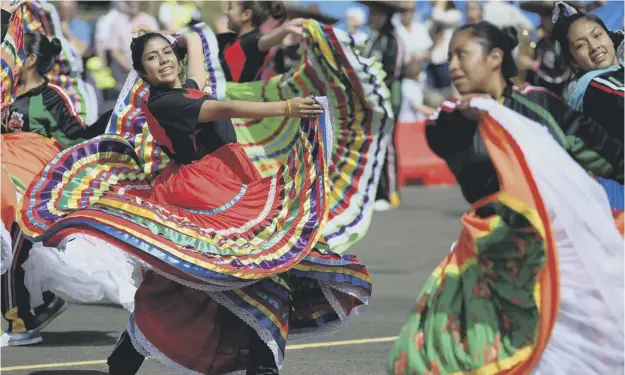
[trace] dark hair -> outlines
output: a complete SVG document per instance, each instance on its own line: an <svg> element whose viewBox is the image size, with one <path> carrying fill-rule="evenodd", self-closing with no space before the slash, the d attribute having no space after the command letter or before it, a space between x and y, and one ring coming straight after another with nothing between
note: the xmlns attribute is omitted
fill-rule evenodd
<svg viewBox="0 0 625 375"><path fill-rule="evenodd" d="M148 32L138 37L133 39L130 46L132 59L133 69L137 71L141 77L145 72L142 61L143 54L146 46L149 41L155 38L160 38L171 44L169 40L163 35L159 33L152 32Z"/></svg>
<svg viewBox="0 0 625 375"><path fill-rule="evenodd" d="M570 66L574 61L569 46L568 34L572 25L578 20L583 19L594 22L601 26L608 34L615 45L615 51L620 43L617 35L609 30L601 18L594 15L589 15L576 8L569 4L566 4L570 7L567 11L567 7L563 4L557 3L554 11L554 15L553 19L557 19L555 20L551 38L560 45L563 58L567 60ZM576 13L570 14L571 8L578 12Z"/></svg>
<svg viewBox="0 0 625 375"><path fill-rule="evenodd" d="M50 41L46 36L40 33L35 32L31 33L27 33L24 38L24 47L26 55L37 55L36 65L35 63L37 73L43 76L53 68L57 61L57 57L62 50L61 42L56 38L54 38Z"/></svg>
<svg viewBox="0 0 625 375"><path fill-rule="evenodd" d="M241 1L241 10L252 10L252 22L255 27L260 27L270 16L277 20L284 20L287 16L285 7L283 1Z"/></svg>
<svg viewBox="0 0 625 375"><path fill-rule="evenodd" d="M474 24L465 24L454 31L454 37L459 32L469 31L488 54L495 48L500 49L503 53L503 59L501 67L501 71L506 79L510 79L514 77L519 73L514 59L511 52L515 49L519 42L517 30L513 27L508 27L501 29L494 25L486 21L482 21Z"/></svg>

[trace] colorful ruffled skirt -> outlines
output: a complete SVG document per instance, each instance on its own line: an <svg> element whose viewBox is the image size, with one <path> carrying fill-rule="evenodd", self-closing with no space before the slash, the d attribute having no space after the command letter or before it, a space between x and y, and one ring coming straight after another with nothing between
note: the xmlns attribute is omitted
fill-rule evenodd
<svg viewBox="0 0 625 375"><path fill-rule="evenodd" d="M330 332L339 328L367 301L371 292L371 281L365 268L354 256L334 254L323 240L322 232L329 213L327 196L329 124L317 120L301 120L296 142L284 163L273 177L262 177L239 143L227 145L189 165L168 164L153 181L143 171L136 150L124 137L102 136L63 151L39 174L26 193L19 214L20 224L27 235L50 246L65 248L76 238L98 238L132 255L148 270L135 296L135 309L130 318L128 330L136 348L145 355L153 356L172 368L204 374L220 374L244 369L248 358L250 338L257 334L270 348L278 365L282 366L287 338L297 335Z"/></svg>
<svg viewBox="0 0 625 375"><path fill-rule="evenodd" d="M499 177L501 191L477 203L462 218L463 230L451 253L445 257L426 282L409 317L391 351L388 363L388 374L543 374L548 375L622 373L625 359L623 353L623 239L616 229L605 192L539 125L489 100L473 100L472 105L489 112L479 128ZM480 215L484 206L489 206L489 215Z"/></svg>
<svg viewBox="0 0 625 375"><path fill-rule="evenodd" d="M357 51L353 41L345 32L314 21L305 23L302 38L303 55L299 65L289 73L274 77L267 82L227 83L219 61L217 40L212 30L204 24L195 25L180 33L197 32L201 37L206 58L206 69L210 90L215 97L226 100L276 101L298 96L325 96L328 100L328 108L321 120L333 123L334 131L327 136L331 139L328 188L329 217L323 231L324 238L336 253L342 253L365 235L371 222L375 195L388 143L393 132L394 123L388 88L383 84L384 74L381 64L371 59L363 58ZM276 117L257 120L233 119L238 140L262 176L273 176L285 161L298 138L298 119ZM123 135L136 149L145 173L156 174L167 164L167 158L161 152L146 129L142 106L149 94L148 86L134 73L130 73L120 97L107 133Z"/></svg>
<svg viewBox="0 0 625 375"><path fill-rule="evenodd" d="M28 258L22 265L24 272L24 282L29 292L31 305L35 307L43 303L43 291L58 291L80 302L97 302L105 299L120 304L132 312L136 287L135 267L124 253L97 239L77 239L62 252L49 248L38 242L34 243L29 252ZM18 207L27 188L41 170L63 150L62 145L53 139L33 133L20 132L2 134L0 150L0 164L2 171L1 187L2 233L1 239L2 259L2 274L13 264L14 253L19 250L10 235ZM82 250L87 247L92 249L88 253Z"/></svg>

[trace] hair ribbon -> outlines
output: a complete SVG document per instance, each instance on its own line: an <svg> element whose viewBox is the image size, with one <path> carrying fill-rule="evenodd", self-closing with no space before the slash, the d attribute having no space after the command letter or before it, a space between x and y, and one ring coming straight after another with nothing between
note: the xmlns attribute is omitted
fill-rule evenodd
<svg viewBox="0 0 625 375"><path fill-rule="evenodd" d="M566 18L579 13L577 9L563 1L555 1L554 8L552 16L552 21L555 25L561 15Z"/></svg>

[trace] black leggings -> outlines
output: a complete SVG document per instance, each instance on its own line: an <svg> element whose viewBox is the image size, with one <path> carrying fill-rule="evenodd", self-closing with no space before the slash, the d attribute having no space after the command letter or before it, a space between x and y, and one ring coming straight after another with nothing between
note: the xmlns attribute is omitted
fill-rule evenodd
<svg viewBox="0 0 625 375"><path fill-rule="evenodd" d="M22 333L36 328L35 315L45 310L46 306L54 301L55 295L51 292L47 291L43 293L44 305L32 307L30 303L30 295L25 283L25 272L22 267L24 263L28 260L33 244L31 241L25 238L17 223L14 223L11 229L13 260L11 267L1 277L1 290L2 297L1 310L4 317L9 324L8 331L11 333Z"/></svg>
<svg viewBox="0 0 625 375"><path fill-rule="evenodd" d="M110 375L133 375L137 374L145 358L145 357L134 348L129 335L127 331L124 331L112 353L107 360ZM275 363L273 354L266 344L256 335L253 335L252 341L250 347L250 359L246 375L279 375L278 366Z"/></svg>

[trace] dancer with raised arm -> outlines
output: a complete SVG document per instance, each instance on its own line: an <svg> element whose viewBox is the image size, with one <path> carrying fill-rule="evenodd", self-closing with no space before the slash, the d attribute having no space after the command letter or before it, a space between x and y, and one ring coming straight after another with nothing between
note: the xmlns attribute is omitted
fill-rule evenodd
<svg viewBox="0 0 625 375"><path fill-rule="evenodd" d="M135 256L148 268L135 297L135 308L126 331L108 361L111 374L136 374L145 356L152 356L174 369L201 374L221 374L246 369L249 374L277 374L283 362L286 341L290 335L330 331L339 328L358 307L367 302L371 289L369 275L355 257L335 255L320 238L328 214L326 145L332 132L315 119L323 110L313 99L295 98L281 102L263 103L215 100L201 90L206 86L205 58L198 34L186 34L177 40L188 53L186 79L180 79L179 60L167 36L148 32L132 42L133 67L150 88L146 111L148 130L171 161L152 182L143 174L136 151L122 136L105 136L67 150L46 167L36 183L31 184L21 212L21 223L32 237L46 239L52 246L75 236L97 236ZM301 117L300 132L290 154L276 176L262 178L236 139L230 117L259 118L272 116ZM85 173L64 162L69 158L87 161L95 153L101 158L86 167L92 180L82 179L81 187L66 185L76 173ZM77 203L69 192L78 187L90 198ZM50 197L48 188L66 193ZM52 205L58 208L56 213L45 210Z"/></svg>

